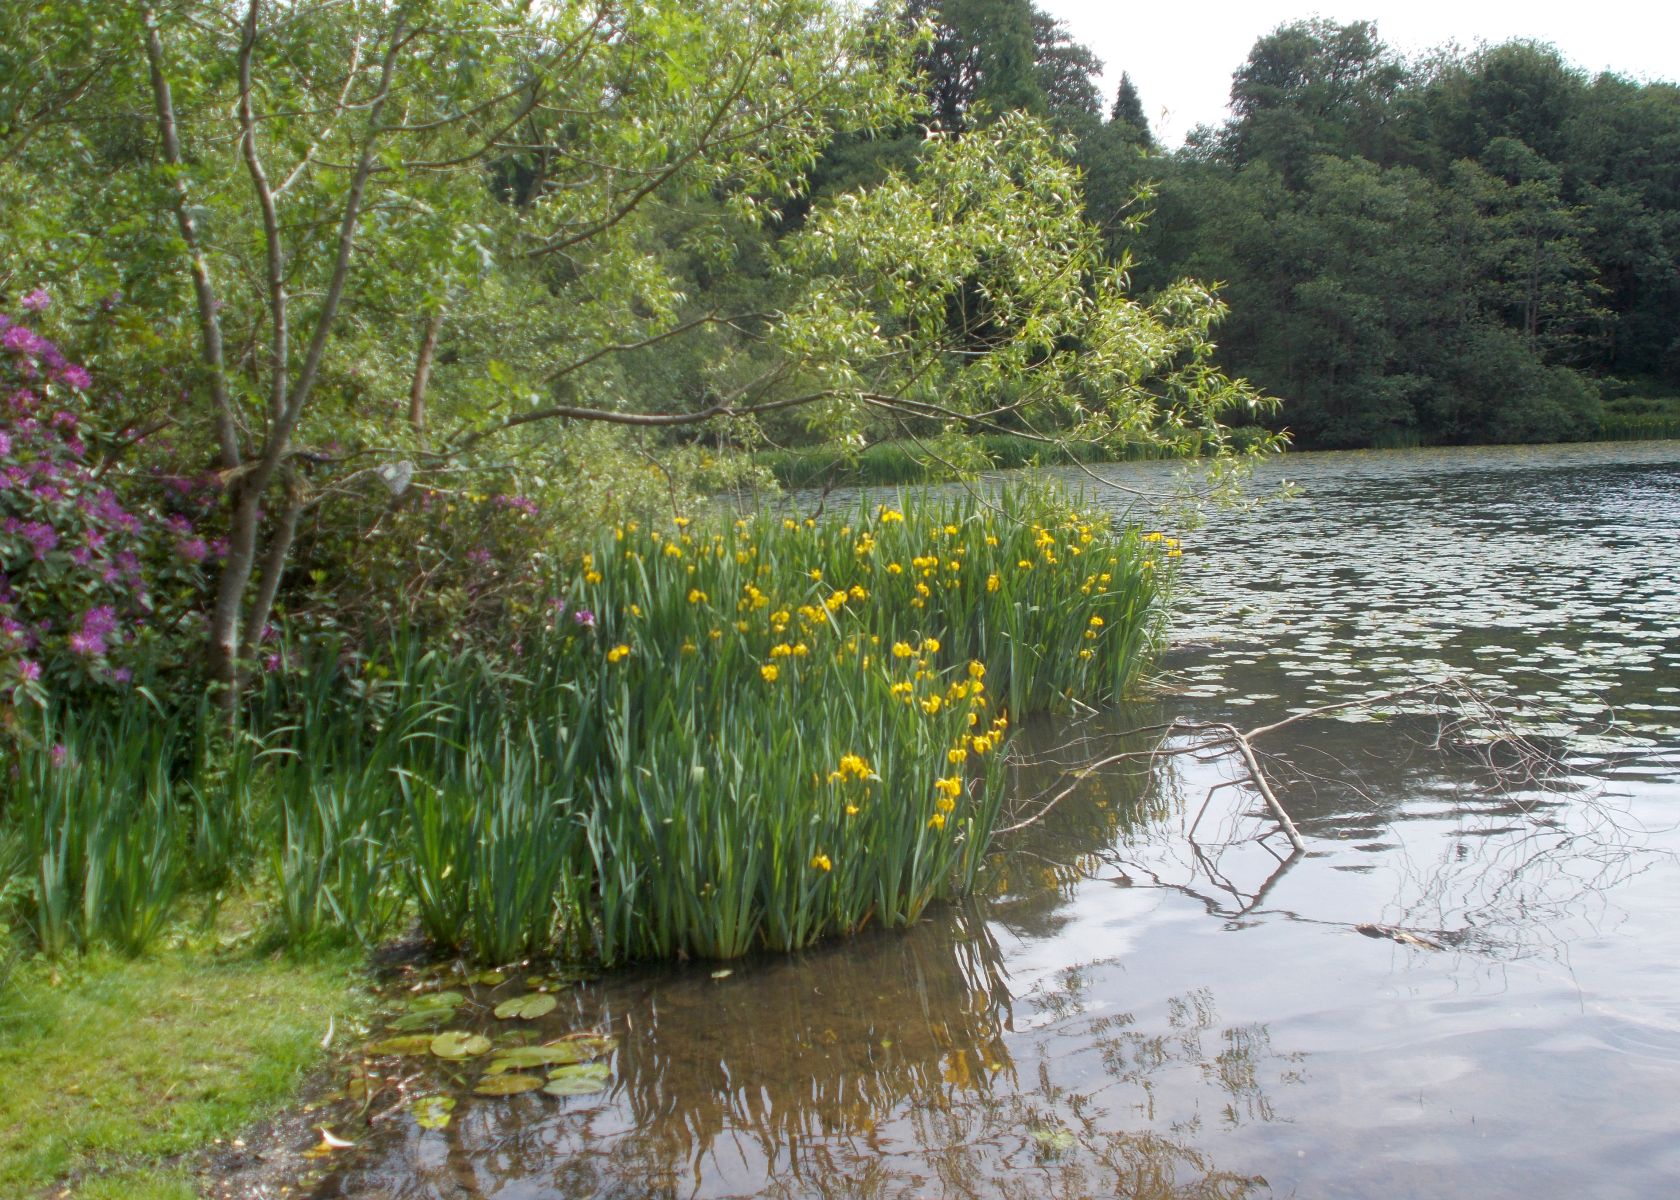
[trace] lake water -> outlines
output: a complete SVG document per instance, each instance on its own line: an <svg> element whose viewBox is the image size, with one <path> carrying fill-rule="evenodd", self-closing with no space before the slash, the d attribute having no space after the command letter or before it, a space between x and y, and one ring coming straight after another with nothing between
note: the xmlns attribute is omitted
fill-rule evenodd
<svg viewBox="0 0 1680 1200"><path fill-rule="evenodd" d="M403 1116L316 1189L319 1196L393 1197L1371 1197L1653 1197L1673 1194L1680 1171L1680 442L1562 448L1289 456L1261 472L1258 491L1288 476L1303 494L1185 531L1178 618L1159 693L1135 709L1025 730L1015 788L1022 803L1063 786L1063 768L1148 744L1135 728L1180 717L1258 727L1302 710L1456 676L1501 699L1508 721L1558 760L1538 770L1440 738L1440 716L1424 703L1300 720L1256 742L1307 846L1295 855L1249 790L1216 786L1241 774L1229 759L1181 756L1097 772L998 853L984 894L901 935L870 936L803 956L619 973L569 991L541 1031L600 1030L619 1037L606 1092L570 1098L463 1099L447 1130L423 1130ZM1104 468L1130 485L1159 484L1162 467Z"/></svg>

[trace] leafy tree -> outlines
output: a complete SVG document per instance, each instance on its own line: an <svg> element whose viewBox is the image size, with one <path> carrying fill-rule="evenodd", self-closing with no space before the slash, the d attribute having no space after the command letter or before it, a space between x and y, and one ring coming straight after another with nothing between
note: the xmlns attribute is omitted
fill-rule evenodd
<svg viewBox="0 0 1680 1200"><path fill-rule="evenodd" d="M1381 161L1386 135L1384 113L1407 74L1379 39L1374 25L1366 21L1340 25L1322 19L1283 26L1258 41L1245 64L1232 76L1231 107L1235 116L1226 136L1226 154L1238 164L1264 159L1280 170L1291 183L1298 180L1317 154L1357 155Z"/></svg>
<svg viewBox="0 0 1680 1200"><path fill-rule="evenodd" d="M118 288L151 357L184 369L161 405L182 451L215 472L227 542L207 626L210 672L231 707L304 537L314 568L335 536L345 563L376 534L440 509L465 515L492 501L472 483L497 472L546 479L561 498L591 425L647 436L713 430L730 443L751 437L758 423L799 412L824 435L853 436L868 414L975 429L1054 416L1091 437L1219 447L1221 414L1260 401L1213 369L1208 331L1223 309L1203 288L1179 283L1146 305L1130 299L1081 213L1078 178L1047 130L1015 109L1038 109L1028 5L972 1L957 18L998 35L957 72L959 118L983 107L997 116L986 128L926 138L873 190L835 194L778 238L779 203L802 192L819 157L841 131L857 139L907 128L916 110L907 40L894 13L861 19L816 0L529 4L512 0L199 0L71 5L89 19L59 22L66 4L30 0L0 12L0 44L32 46L15 91L37 99L6 129L14 179L48 199L46 214L3 223L8 249L78 247L81 305ZM354 539L334 534L324 513L369 512ZM55 64L109 63L85 88ZM745 264L755 285L734 294L728 281Z"/></svg>

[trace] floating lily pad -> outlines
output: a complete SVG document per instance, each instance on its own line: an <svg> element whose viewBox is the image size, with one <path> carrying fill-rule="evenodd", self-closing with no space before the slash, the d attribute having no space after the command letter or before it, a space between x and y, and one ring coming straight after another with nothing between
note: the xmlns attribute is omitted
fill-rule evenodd
<svg viewBox="0 0 1680 1200"><path fill-rule="evenodd" d="M504 1001L495 1007L494 1014L499 1019L519 1019L532 1020L556 1009L557 1001L554 996L546 994L529 994Z"/></svg>
<svg viewBox="0 0 1680 1200"><path fill-rule="evenodd" d="M426 1129L442 1129L448 1126L456 1101L450 1097L438 1095L430 1095L417 1098L411 1106L411 1112L419 1126Z"/></svg>
<svg viewBox="0 0 1680 1200"><path fill-rule="evenodd" d="M542 1087L545 1093L556 1096L573 1096L595 1094L605 1090L610 1082L611 1074L607 1063L590 1062L562 1066L549 1073L548 1082Z"/></svg>
<svg viewBox="0 0 1680 1200"><path fill-rule="evenodd" d="M461 993L450 991L417 996L401 1004L402 1014L388 1022L388 1028L394 1031L405 1031L434 1027L449 1020L464 1001Z"/></svg>
<svg viewBox="0 0 1680 1200"><path fill-rule="evenodd" d="M492 987L498 986L507 980L507 976L505 972L498 970L486 970L473 977L474 981L485 986Z"/></svg>
<svg viewBox="0 0 1680 1200"><path fill-rule="evenodd" d="M491 1041L482 1035L452 1030L438 1034L431 1042L430 1051L439 1058L455 1060L482 1055L491 1048Z"/></svg>
<svg viewBox="0 0 1680 1200"><path fill-rule="evenodd" d="M544 1045L507 1047L497 1052L488 1069L492 1073L542 1066L557 1066L585 1062L610 1052L617 1044L616 1039L610 1037L586 1036Z"/></svg>
<svg viewBox="0 0 1680 1200"><path fill-rule="evenodd" d="M481 1079L474 1089L475 1094L486 1096L508 1096L530 1092L544 1087L544 1080L538 1076L523 1074L501 1074L487 1076Z"/></svg>
<svg viewBox="0 0 1680 1200"><path fill-rule="evenodd" d="M388 1030L402 1032L423 1029L434 1028L449 1021L454 1016L454 1010L450 1008L433 1008L405 1013L390 1020L387 1024Z"/></svg>
<svg viewBox="0 0 1680 1200"><path fill-rule="evenodd" d="M508 1071L581 1062L592 1056L583 1054L564 1047L531 1046L527 1047L511 1047L498 1051L487 1067L486 1074L500 1074Z"/></svg>
<svg viewBox="0 0 1680 1200"><path fill-rule="evenodd" d="M420 1055L430 1053L434 1037L428 1034L417 1034L384 1039L366 1047L366 1054L377 1056L397 1055L401 1056Z"/></svg>

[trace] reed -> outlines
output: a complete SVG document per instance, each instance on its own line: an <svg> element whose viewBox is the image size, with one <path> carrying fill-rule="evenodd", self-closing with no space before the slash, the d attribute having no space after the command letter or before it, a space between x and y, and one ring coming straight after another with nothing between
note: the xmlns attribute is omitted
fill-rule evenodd
<svg viewBox="0 0 1680 1200"><path fill-rule="evenodd" d="M211 737L209 711L54 719L21 759L0 825L29 878L25 908L39 946L60 955L102 938L135 952L158 936L187 881L203 889L246 875L266 889L280 938L293 947L346 939L372 946L410 918L434 944L498 963L556 947L605 962L676 956L732 958L760 948L790 950L876 924L899 928L975 883L1002 797L1000 762L1012 719L1059 706L1116 699L1134 687L1159 637L1174 544L1161 534L1116 527L1044 489L1015 487L996 495L908 496L819 521L779 516L609 529L554 582L559 602L538 625L512 633L521 653L447 652L414 629L352 654L348 642L286 649L292 669L269 677L251 703L251 734Z"/></svg>

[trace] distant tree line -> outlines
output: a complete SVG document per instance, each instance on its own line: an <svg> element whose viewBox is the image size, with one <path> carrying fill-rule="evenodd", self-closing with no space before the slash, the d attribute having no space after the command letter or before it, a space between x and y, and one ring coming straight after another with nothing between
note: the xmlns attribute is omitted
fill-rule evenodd
<svg viewBox="0 0 1680 1200"><path fill-rule="evenodd" d="M1087 210L1146 296L1184 276L1219 282L1232 314L1220 330L1219 365L1284 400L1270 423L1290 430L1298 446L1319 447L1562 440L1595 435L1606 412L1639 397L1680 394L1680 86L1582 73L1550 46L1524 40L1407 60L1382 43L1372 22L1300 21L1263 36L1233 75L1230 119L1195 131L1184 148L1168 154L1152 137L1144 99L1125 75L1111 101L1097 88L1102 62L1028 0L911 0L903 16L929 29L919 56L927 126L954 134L1016 108L1047 118L1083 170ZM831 147L812 189L849 187L900 160L920 131Z"/></svg>

